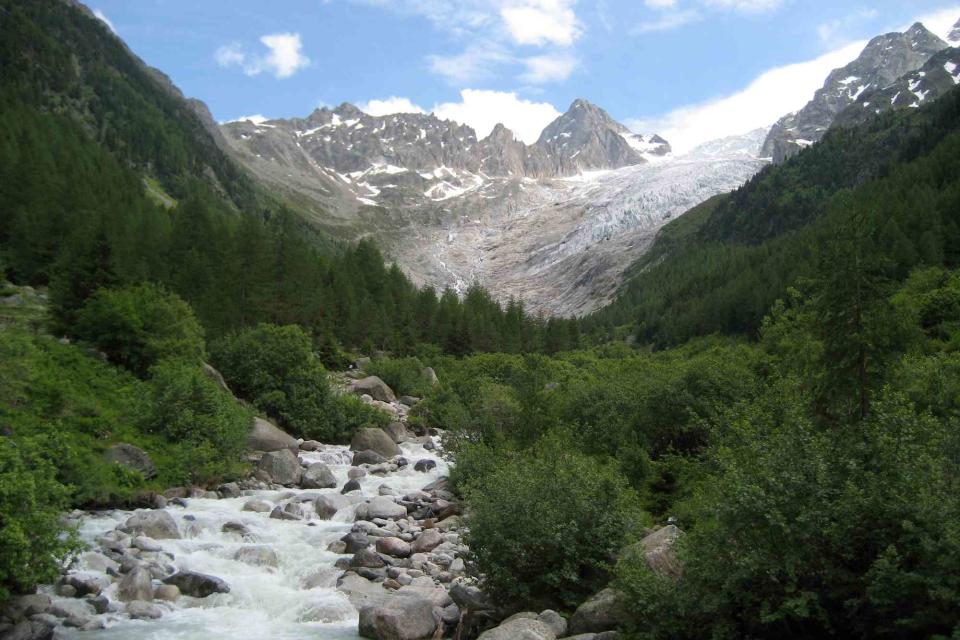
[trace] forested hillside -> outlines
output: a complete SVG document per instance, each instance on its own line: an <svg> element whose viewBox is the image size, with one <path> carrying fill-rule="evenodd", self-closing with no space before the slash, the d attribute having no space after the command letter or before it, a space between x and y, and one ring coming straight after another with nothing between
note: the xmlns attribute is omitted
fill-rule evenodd
<svg viewBox="0 0 960 640"><path fill-rule="evenodd" d="M782 165L767 168L736 192L709 202L665 227L652 251L635 266L615 303L585 320L584 331L607 336L614 327L631 324L639 341L663 346L681 343L694 336L717 332L755 337L772 302L784 296L789 286L803 286L830 257L823 252L832 239L846 241L869 257L883 277L898 282L918 265L956 265L960 197L957 166L960 143L960 91L955 90L931 106L883 115L861 127L832 130L823 141Z"/></svg>

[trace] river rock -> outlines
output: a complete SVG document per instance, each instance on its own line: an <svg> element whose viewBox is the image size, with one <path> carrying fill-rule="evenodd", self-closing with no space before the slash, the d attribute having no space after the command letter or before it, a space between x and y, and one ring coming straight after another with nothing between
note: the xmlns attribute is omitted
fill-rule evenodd
<svg viewBox="0 0 960 640"><path fill-rule="evenodd" d="M126 602L141 600L142 601L150 601L153 597L152 576L147 569L137 566L129 572L120 580L117 591L119 600Z"/></svg>
<svg viewBox="0 0 960 640"><path fill-rule="evenodd" d="M439 531L435 529L426 529L416 538L411 547L413 553L426 553L433 550L443 542L443 534Z"/></svg>
<svg viewBox="0 0 960 640"><path fill-rule="evenodd" d="M175 602L180 596L180 591L178 587L174 585L162 584L157 587L154 591L154 599L170 602Z"/></svg>
<svg viewBox="0 0 960 640"><path fill-rule="evenodd" d="M348 471L348 478L354 480L358 480L361 478L366 477L367 473L366 470L360 467L352 466Z"/></svg>
<svg viewBox="0 0 960 640"><path fill-rule="evenodd" d="M129 470L140 473L146 479L151 479L157 475L157 469L155 464L146 452L139 448L130 444L124 443L118 443L113 445L106 451L105 456L106 460L110 463L116 464Z"/></svg>
<svg viewBox="0 0 960 640"><path fill-rule="evenodd" d="M146 511L138 511L127 519L120 529L125 532L133 535L140 534L156 539L177 539L181 538L180 532L172 516L165 510L148 510Z"/></svg>
<svg viewBox="0 0 960 640"><path fill-rule="evenodd" d="M492 610L494 606L490 598L478 587L465 580L461 579L454 582L450 589L450 595L454 602L462 609L467 609L475 612Z"/></svg>
<svg viewBox="0 0 960 640"><path fill-rule="evenodd" d="M145 536L135 536L131 541L131 546L145 552L158 552L162 550L162 548L156 541L149 537Z"/></svg>
<svg viewBox="0 0 960 640"><path fill-rule="evenodd" d="M321 462L317 462L309 465L306 470L302 472L301 487L309 489L316 489L335 488L337 485L337 481L333 473L328 466Z"/></svg>
<svg viewBox="0 0 960 640"><path fill-rule="evenodd" d="M49 613L59 618L71 618L78 619L89 618L96 614L95 610L91 604L85 600L77 599L72 599L68 600L60 600L52 603L48 610Z"/></svg>
<svg viewBox="0 0 960 640"><path fill-rule="evenodd" d="M366 606L360 609L359 622L359 632L362 637L377 640L423 640L432 637L437 629L437 621L434 615L432 602L418 598L397 596L393 597L381 604Z"/></svg>
<svg viewBox="0 0 960 640"><path fill-rule="evenodd" d="M566 636L568 625L567 620L554 610L545 610L538 615L537 619L549 626L557 638L562 638Z"/></svg>
<svg viewBox="0 0 960 640"><path fill-rule="evenodd" d="M299 450L299 444L296 438L287 433L269 421L259 417L255 417L253 427L248 437L247 443L249 450L271 452L286 449L293 451Z"/></svg>
<svg viewBox="0 0 960 640"><path fill-rule="evenodd" d="M383 537L377 539L376 544L377 551L392 557L401 558L405 558L409 556L411 552L411 545L400 538L394 537Z"/></svg>
<svg viewBox="0 0 960 640"><path fill-rule="evenodd" d="M256 566L278 567L279 560L277 554L270 546L263 545L241 547L235 554L234 558L239 561L249 565Z"/></svg>
<svg viewBox="0 0 960 640"><path fill-rule="evenodd" d="M54 626L48 622L37 620L21 621L2 635L3 640L52 640L54 636Z"/></svg>
<svg viewBox="0 0 960 640"><path fill-rule="evenodd" d="M408 441L412 437L405 425L402 422L394 421L382 428L390 437L397 444Z"/></svg>
<svg viewBox="0 0 960 640"><path fill-rule="evenodd" d="M378 553L368 548L357 550L350 562L350 566L355 568L359 567L373 569L377 569L385 567L386 563Z"/></svg>
<svg viewBox="0 0 960 640"><path fill-rule="evenodd" d="M361 490L361 484L356 480L349 480L344 486L341 490L341 494L345 494Z"/></svg>
<svg viewBox="0 0 960 640"><path fill-rule="evenodd" d="M268 473L275 483L287 486L297 485L301 479L302 471L298 457L289 448L265 453L258 463L258 468Z"/></svg>
<svg viewBox="0 0 960 640"><path fill-rule="evenodd" d="M214 593L230 593L230 587L222 579L212 576L196 572L188 571L180 571L162 581L166 584L176 585L183 594L200 598L204 598Z"/></svg>
<svg viewBox="0 0 960 640"><path fill-rule="evenodd" d="M300 443L299 447L301 451L307 451L309 452L316 451L322 447L322 443L318 441L314 440L306 440Z"/></svg>
<svg viewBox="0 0 960 640"><path fill-rule="evenodd" d="M220 496L224 498L235 498L239 497L243 494L237 482L228 482L219 486L217 490Z"/></svg>
<svg viewBox="0 0 960 640"><path fill-rule="evenodd" d="M392 389L377 376L367 376L369 377L354 381L352 385L354 393L361 395L369 395L374 399L382 402L391 403L396 402L396 397Z"/></svg>
<svg viewBox="0 0 960 640"><path fill-rule="evenodd" d="M127 604L124 611L133 619L157 619L162 617L163 612L161 608L149 602L143 601L132 601Z"/></svg>
<svg viewBox="0 0 960 640"><path fill-rule="evenodd" d="M405 507L396 503L392 498L385 496L377 496L365 503L361 504L356 507L356 520L371 520L375 518L381 518L387 520L401 518L407 516L407 511Z"/></svg>
<svg viewBox="0 0 960 640"><path fill-rule="evenodd" d="M265 500L257 499L251 499L244 504L242 508L243 511L247 511L261 513L265 513L269 512L273 509L273 505Z"/></svg>
<svg viewBox="0 0 960 640"><path fill-rule="evenodd" d="M5 606L3 612L6 616L15 621L21 620L39 614L46 613L50 608L52 603L49 596L42 594L29 594L12 598Z"/></svg>
<svg viewBox="0 0 960 640"><path fill-rule="evenodd" d="M314 508L318 517L325 519L330 519L340 510L351 505L350 499L340 494L324 494L317 497L314 503Z"/></svg>
<svg viewBox="0 0 960 640"><path fill-rule="evenodd" d="M680 579L682 572L682 565L673 548L674 544L684 533L674 525L667 525L642 539L638 545L649 568L662 576L675 580Z"/></svg>
<svg viewBox="0 0 960 640"><path fill-rule="evenodd" d="M536 614L531 614L535 617L519 617L523 614L519 614L510 618L499 626L484 632L479 636L477 640L556 640L557 636L551 627L544 622L536 618Z"/></svg>
<svg viewBox="0 0 960 640"><path fill-rule="evenodd" d="M373 465L385 463L387 459L375 451L371 450L365 450L363 451L359 451L354 454L352 460L352 465L358 466L362 464L369 464Z"/></svg>
<svg viewBox="0 0 960 640"><path fill-rule="evenodd" d="M375 452L386 458L401 455L402 452L398 446L384 430L376 428L364 428L357 431L352 438L350 449L354 451L365 451L370 450Z"/></svg>
<svg viewBox="0 0 960 640"><path fill-rule="evenodd" d="M271 512L269 517L272 519L277 519L291 521L298 521L303 519L303 511L299 504L291 502L282 507L280 506L275 507Z"/></svg>
<svg viewBox="0 0 960 640"><path fill-rule="evenodd" d="M414 466L414 470L420 472L428 472L436 468L437 464L434 460L430 459L421 459L416 462Z"/></svg>
<svg viewBox="0 0 960 640"><path fill-rule="evenodd" d="M343 553L355 553L370 546L370 539L368 535L361 531L351 531L342 537L341 540L346 545Z"/></svg>
<svg viewBox="0 0 960 640"><path fill-rule="evenodd" d="M597 633L616 629L626 618L626 606L620 593L611 588L606 588L593 596L579 606L569 621L569 634L574 635L588 633Z"/></svg>

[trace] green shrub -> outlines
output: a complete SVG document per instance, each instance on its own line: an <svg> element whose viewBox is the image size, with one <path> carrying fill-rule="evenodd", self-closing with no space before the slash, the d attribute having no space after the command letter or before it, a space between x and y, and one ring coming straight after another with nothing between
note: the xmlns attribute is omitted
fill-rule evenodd
<svg viewBox="0 0 960 640"><path fill-rule="evenodd" d="M59 575L61 562L79 548L78 538L61 524L60 511L67 507L68 490L55 480L56 472L52 465L41 457L33 455L7 437L0 437L0 603L14 594L28 592L38 583L51 582Z"/></svg>
<svg viewBox="0 0 960 640"><path fill-rule="evenodd" d="M145 376L151 366L163 359L173 357L197 363L204 357L203 330L189 305L177 296L154 284L143 284L116 289L101 289L88 300L79 313L74 332L77 337L92 344L107 355L111 361L120 364L141 377Z"/></svg>
<svg viewBox="0 0 960 640"><path fill-rule="evenodd" d="M354 433L361 428L378 428L386 426L390 421L390 416L385 412L365 403L353 395L331 395L327 402L325 420L321 423L317 423L315 427L305 426L302 437L309 439L316 439L324 442L343 443L348 442Z"/></svg>
<svg viewBox="0 0 960 640"><path fill-rule="evenodd" d="M472 462L474 475L463 484L469 515L466 540L470 547L471 567L484 578L486 590L502 604L538 611L547 607L572 608L604 585L609 577L610 562L630 532L635 531L639 521L635 495L613 464L578 453L572 446L569 438L550 435L529 451L509 453L505 450L483 450Z"/></svg>
<svg viewBox="0 0 960 640"><path fill-rule="evenodd" d="M212 347L213 360L235 392L250 401L296 435L333 443L348 440L356 424L375 419L374 414L346 402L332 398L325 370L313 351L311 339L303 329L296 325L281 326L261 324L217 342Z"/></svg>
<svg viewBox="0 0 960 640"><path fill-rule="evenodd" d="M152 406L143 418L144 430L161 435L175 446L167 454L171 476L200 483L208 483L228 477L237 472L252 424L252 416L247 410L237 404L210 379L200 367L173 360L165 360L151 369Z"/></svg>

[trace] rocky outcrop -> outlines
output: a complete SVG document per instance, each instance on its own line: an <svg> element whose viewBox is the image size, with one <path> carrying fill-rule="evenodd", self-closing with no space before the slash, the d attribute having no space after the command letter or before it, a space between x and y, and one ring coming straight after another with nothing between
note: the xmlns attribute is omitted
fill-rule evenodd
<svg viewBox="0 0 960 640"><path fill-rule="evenodd" d="M293 451L299 450L299 444L297 440L269 421L259 417L255 417L253 427L248 439L248 448L255 451L271 452L286 449Z"/></svg>
<svg viewBox="0 0 960 640"><path fill-rule="evenodd" d="M156 476L157 472L156 466L147 453L138 447L125 443L118 443L110 447L105 454L105 457L108 462L119 465L129 470L139 473L146 479L150 479Z"/></svg>
<svg viewBox="0 0 960 640"><path fill-rule="evenodd" d="M358 380L354 381L352 385L353 391L359 395L369 395L375 400L388 403L396 402L396 397L393 390L381 379L376 376L369 376Z"/></svg>
<svg viewBox="0 0 960 640"><path fill-rule="evenodd" d="M934 55L949 45L920 24L916 23L904 33L889 33L872 39L856 60L830 73L823 86L806 106L798 112L785 116L774 125L763 144L762 155L773 158L774 162L781 162L821 139L840 113L854 103L866 92L885 88L902 76L920 68Z"/></svg>
<svg viewBox="0 0 960 640"><path fill-rule="evenodd" d="M642 553L648 567L657 574L672 579L679 579L682 574L682 566L673 547L676 542L684 533L674 525L670 524L650 534L638 543L638 551Z"/></svg>

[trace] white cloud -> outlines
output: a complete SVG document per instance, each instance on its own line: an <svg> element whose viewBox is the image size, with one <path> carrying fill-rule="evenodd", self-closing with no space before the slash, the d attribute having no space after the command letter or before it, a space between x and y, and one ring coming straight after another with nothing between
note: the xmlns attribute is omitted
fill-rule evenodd
<svg viewBox="0 0 960 640"><path fill-rule="evenodd" d="M657 9L670 9L675 7L677 3L676 0L644 0L645 5L650 8Z"/></svg>
<svg viewBox="0 0 960 640"><path fill-rule="evenodd" d="M260 114L255 114L253 115L243 116L230 120L222 121L221 124L225 124L235 122L246 122L248 121L254 124L261 124L271 119Z"/></svg>
<svg viewBox="0 0 960 640"><path fill-rule="evenodd" d="M498 65L515 62L514 58L495 42L483 42L472 45L459 54L448 56L432 55L427 58L431 72L442 77L454 85L466 85L490 78L494 75L494 70Z"/></svg>
<svg viewBox="0 0 960 640"><path fill-rule="evenodd" d="M93 9L94 16L100 20L107 25L112 32L117 33L116 29L114 25L104 13L101 9Z"/></svg>
<svg viewBox="0 0 960 640"><path fill-rule="evenodd" d="M566 80L576 69L579 61L572 55L565 53L557 53L531 57L524 60L526 71L519 76L520 80L532 84L542 84L550 82Z"/></svg>
<svg viewBox="0 0 960 640"><path fill-rule="evenodd" d="M760 75L744 89L732 95L677 109L661 117L629 120L627 124L635 131L660 133L681 153L712 139L745 133L758 127L770 125L784 115L802 108L822 85L829 72L848 63L859 55L867 42L860 41L830 52L810 61L772 69Z"/></svg>
<svg viewBox="0 0 960 640"><path fill-rule="evenodd" d="M917 18L916 21L922 22L928 29L943 39L948 40L949 35L960 16L960 5L953 5L928 14L923 15ZM900 31L906 30L911 25L901 25ZM952 45L957 46L956 41Z"/></svg>
<svg viewBox="0 0 960 640"><path fill-rule="evenodd" d="M487 137L497 123L502 123L527 144L535 142L544 128L562 114L550 103L538 103L519 98L514 92L504 92L484 90L465 89L461 91L461 101L444 103L435 106L433 112L438 118L453 120L472 127L480 138Z"/></svg>
<svg viewBox="0 0 960 640"><path fill-rule="evenodd" d="M571 45L578 39L582 32L576 15L572 8L575 0L520 0L500 9L500 15L514 42L521 45L534 45L539 46L550 44L567 47Z"/></svg>
<svg viewBox="0 0 960 640"><path fill-rule="evenodd" d="M779 8L786 0L704 0L704 4L709 7L722 9L733 10L745 13L759 13L773 10Z"/></svg>
<svg viewBox="0 0 960 640"><path fill-rule="evenodd" d="M219 47L213 56L218 65L225 68L237 66L246 74L253 77L267 71L279 79L289 78L299 70L309 65L311 60L302 52L303 46L300 33L278 33L261 36L260 41L267 49L266 55L248 55L238 42Z"/></svg>
<svg viewBox="0 0 960 640"><path fill-rule="evenodd" d="M817 33L820 41L828 45L836 45L845 40L845 33L852 28L856 27L865 22L871 21L875 19L879 16L879 12L874 9L862 9L851 14L822 23L817 28Z"/></svg>
<svg viewBox="0 0 960 640"><path fill-rule="evenodd" d="M400 113L424 113L424 110L409 99L404 97L391 96L384 99L373 99L358 105L358 108L370 115L376 117Z"/></svg>
<svg viewBox="0 0 960 640"><path fill-rule="evenodd" d="M699 21L703 16L699 11L691 10L687 10L668 13L654 20L642 22L631 28L629 33L632 35L640 35L648 33L672 30L693 22Z"/></svg>

